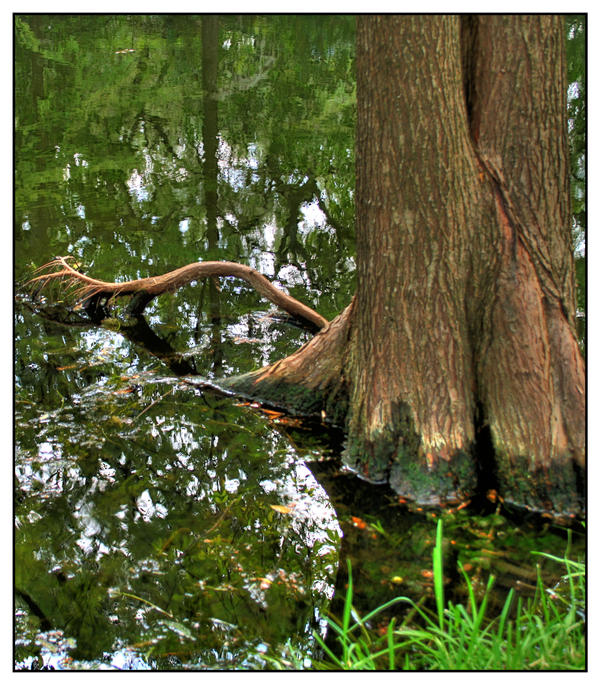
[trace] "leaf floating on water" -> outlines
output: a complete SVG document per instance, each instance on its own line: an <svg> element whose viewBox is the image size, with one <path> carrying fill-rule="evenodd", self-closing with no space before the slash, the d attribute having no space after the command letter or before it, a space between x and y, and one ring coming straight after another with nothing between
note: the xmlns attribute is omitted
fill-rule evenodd
<svg viewBox="0 0 600 685"><path fill-rule="evenodd" d="M130 386L126 388L117 390L112 393L114 394L129 394L133 392L134 392L135 388Z"/></svg>
<svg viewBox="0 0 600 685"><path fill-rule="evenodd" d="M283 416L283 412L276 411L264 409L262 409L262 413L266 415L271 419L278 418L282 416Z"/></svg>
<svg viewBox="0 0 600 685"><path fill-rule="evenodd" d="M276 505L271 504L270 507L275 511L282 514L288 514L292 512L294 506Z"/></svg>
<svg viewBox="0 0 600 685"><path fill-rule="evenodd" d="M283 418L277 419L277 423L284 425L291 428L298 427L302 427L302 419L299 419L287 417L281 417Z"/></svg>
<svg viewBox="0 0 600 685"><path fill-rule="evenodd" d="M181 623L177 621L163 620L158 623L160 623L166 626L174 632L182 637L192 639L194 636L192 632L188 627Z"/></svg>
<svg viewBox="0 0 600 685"><path fill-rule="evenodd" d="M354 516L351 516L351 519L354 526L362 530L366 528L368 524L362 519L358 517Z"/></svg>
<svg viewBox="0 0 600 685"><path fill-rule="evenodd" d="M486 495L487 499L493 503L497 501L501 502L505 501L503 499L498 493L495 489L491 489L487 491Z"/></svg>

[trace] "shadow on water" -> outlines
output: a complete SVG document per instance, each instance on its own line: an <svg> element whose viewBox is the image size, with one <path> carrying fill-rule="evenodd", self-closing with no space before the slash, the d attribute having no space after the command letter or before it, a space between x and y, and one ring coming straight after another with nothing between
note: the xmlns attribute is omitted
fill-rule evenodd
<svg viewBox="0 0 600 685"><path fill-rule="evenodd" d="M190 384L195 375L211 381L261 367L292 352L311 335L269 309L247 284L230 279L199 283L153 301L142 318L129 320L119 306L110 308L99 326L56 294L42 291L35 302L19 297L15 305L15 669L245 669L267 667L264 657L300 652L314 658L314 631L323 633L326 612L339 614L346 581L346 559L353 560L356 607L366 611L400 593L419 599L432 594L431 555L437 512L412 511L385 487L368 485L340 469L343 436L327 427L305 423ZM15 265L18 282L57 254L72 254L95 278L121 280L159 274L198 259L223 259L250 264L329 319L342 310L354 292L354 137L353 19L340 16L236 16L20 15L15 18ZM455 564L460 559L477 584L492 569L503 585L529 592L535 570L530 549L563 554L564 532L543 522L514 521L489 503L445 514L447 583L457 591Z"/></svg>

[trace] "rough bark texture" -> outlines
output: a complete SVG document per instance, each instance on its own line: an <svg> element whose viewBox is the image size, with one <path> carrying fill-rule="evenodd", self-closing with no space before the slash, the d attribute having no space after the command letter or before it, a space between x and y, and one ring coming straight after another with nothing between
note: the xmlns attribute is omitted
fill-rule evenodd
<svg viewBox="0 0 600 685"><path fill-rule="evenodd" d="M348 410L348 398L351 379L348 375L349 334L353 327L355 302L354 298L350 305L314 337L293 354L269 366L254 372L222 381L219 385L248 397L258 397L263 401L288 410L297 415L317 417L339 426L344 426Z"/></svg>
<svg viewBox="0 0 600 685"><path fill-rule="evenodd" d="M499 272L495 282L495 298L485 328L486 346L481 346L477 360L481 399L494 442L499 480L506 498L537 508L580 511L583 503L577 500L585 453L585 373L575 333L575 303L574 272L570 230L569 187L565 99L565 56L562 18L554 16L488 16L472 21L476 46L468 79L471 83L471 133L479 153L494 182L498 229L491 234L486 253L496 250Z"/></svg>
<svg viewBox="0 0 600 685"><path fill-rule="evenodd" d="M459 51L447 47L460 45L459 23L452 17L417 16L383 17L359 19L357 42L358 117L357 128L357 262L358 266L357 321L352 354L354 375L347 456L367 475L378 480L392 467L391 482L400 493L426 501L461 498L474 488L475 469L471 454L475 431L475 410L473 358L464 305L470 289L469 246L465 236L478 212L478 192L473 192L473 179L477 179L477 164L469 141ZM451 459L457 468L447 469Z"/></svg>

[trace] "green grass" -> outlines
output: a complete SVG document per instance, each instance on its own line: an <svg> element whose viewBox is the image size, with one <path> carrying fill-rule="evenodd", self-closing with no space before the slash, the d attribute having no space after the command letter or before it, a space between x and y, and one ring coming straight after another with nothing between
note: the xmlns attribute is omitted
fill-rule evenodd
<svg viewBox="0 0 600 685"><path fill-rule="evenodd" d="M511 589L500 612L491 618L486 614L495 576L490 576L482 598L478 601L470 578L459 564L466 585L468 600L467 606L447 601L444 595L442 543L443 528L441 519L437 525L436 542L433 553L433 570L436 613L431 612L408 597L397 597L361 617L353 605L352 568L348 562L349 580L341 620L327 619L330 633L335 639L335 648L328 644L319 635L315 637L324 654L322 661L312 663L314 669L362 670L581 670L586 668L585 634L585 568L583 563L550 555L537 553L564 565L565 572L561 582L566 591L544 587L539 572L535 596L524 600ZM399 625L392 618L384 635L377 634L370 627L370 620L396 603L409 604L411 609Z"/></svg>

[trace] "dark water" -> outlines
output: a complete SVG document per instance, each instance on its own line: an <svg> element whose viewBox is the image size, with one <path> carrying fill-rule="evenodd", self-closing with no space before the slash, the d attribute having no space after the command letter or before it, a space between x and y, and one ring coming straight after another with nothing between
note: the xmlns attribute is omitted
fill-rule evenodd
<svg viewBox="0 0 600 685"><path fill-rule="evenodd" d="M346 580L346 558L353 558L358 605L368 609L400 593L418 598L432 591L429 571L436 512L409 512L388 490L367 485L338 469L343 437L322 426L309 426L188 384L195 374L210 380L255 369L289 354L311 336L235 279L201 282L155 300L134 327L117 306L102 326L94 325L57 293L42 291L35 303L20 294L15 304L15 668L265 668L264 657L314 656L313 631L322 631L327 610L338 611ZM15 20L15 269L18 283L55 255L73 255L88 274L110 281L159 274L196 260L221 259L249 264L330 319L348 303L354 288L354 134L354 20L340 16L17 16ZM564 531L538 522L510 522L500 513L467 509L446 514L448 569L460 558L484 579L489 568L500 576L500 589L518 585L525 593L536 577L530 549L563 553Z"/></svg>

